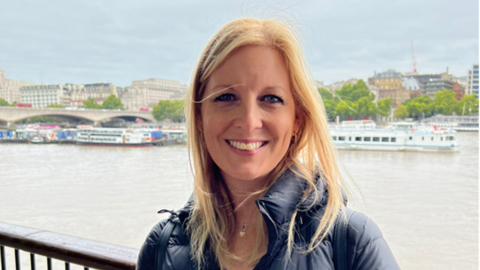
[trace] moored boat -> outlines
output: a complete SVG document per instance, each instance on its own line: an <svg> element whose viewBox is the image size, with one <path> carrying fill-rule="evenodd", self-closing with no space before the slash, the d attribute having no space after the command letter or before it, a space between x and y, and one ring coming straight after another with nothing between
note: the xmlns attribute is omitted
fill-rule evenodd
<svg viewBox="0 0 480 270"><path fill-rule="evenodd" d="M458 142L456 139L456 132L452 130L439 129L434 126L420 126L415 123L407 122L392 123L389 127L383 128L377 128L373 121L369 120L362 120L352 124L353 121L347 121L340 126L330 129L333 141L337 149L344 150L369 150L392 151L419 151L442 152L454 152L458 150Z"/></svg>
<svg viewBox="0 0 480 270"><path fill-rule="evenodd" d="M78 126L77 133L75 139L76 143L82 145L89 145L112 146L152 146L152 136L150 132L146 130L142 129L122 128L100 128L88 126Z"/></svg>

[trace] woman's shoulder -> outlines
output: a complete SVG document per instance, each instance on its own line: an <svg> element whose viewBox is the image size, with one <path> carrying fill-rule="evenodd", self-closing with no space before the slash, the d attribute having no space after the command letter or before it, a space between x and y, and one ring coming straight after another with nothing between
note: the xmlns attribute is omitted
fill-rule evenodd
<svg viewBox="0 0 480 270"><path fill-rule="evenodd" d="M363 213L346 208L347 217L349 217L347 231L347 253L349 260L348 264L351 269L400 269L378 225L369 217Z"/></svg>
<svg viewBox="0 0 480 270"><path fill-rule="evenodd" d="M183 224L177 217L171 217L157 223L151 230L147 236L140 250L137 263L137 270L151 270L155 269L155 265L156 257L161 239L164 233L168 238L168 247L165 253L165 259L164 264L171 265L171 259L170 255L173 250L176 254L178 260L179 255L184 255L186 261L189 261L190 247L188 237Z"/></svg>

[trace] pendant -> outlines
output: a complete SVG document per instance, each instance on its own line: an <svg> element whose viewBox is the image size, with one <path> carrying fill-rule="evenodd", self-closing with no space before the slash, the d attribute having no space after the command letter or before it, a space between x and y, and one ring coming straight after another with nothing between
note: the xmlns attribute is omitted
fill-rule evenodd
<svg viewBox="0 0 480 270"><path fill-rule="evenodd" d="M244 237L246 231L247 225L248 224L243 224L240 232L240 237Z"/></svg>

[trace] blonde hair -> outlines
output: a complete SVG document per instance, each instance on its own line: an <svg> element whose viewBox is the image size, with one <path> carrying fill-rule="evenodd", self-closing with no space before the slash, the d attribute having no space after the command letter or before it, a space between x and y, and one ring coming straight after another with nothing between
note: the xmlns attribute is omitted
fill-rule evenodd
<svg viewBox="0 0 480 270"><path fill-rule="evenodd" d="M236 258L229 250L228 242L232 235L235 225L232 203L228 191L219 174L219 170L209 154L202 133L198 126L201 104L207 82L213 72L234 50L247 45L261 45L277 49L284 57L290 78L297 116L301 122L295 141L289 148L286 154L276 167L270 174L268 184L261 192L255 193L262 195L288 168L297 167L298 173L309 183L303 197L303 201L313 193L316 198L322 191L316 190L315 175L319 170L328 192L328 202L319 226L311 240L306 247L306 252L311 252L318 246L332 226L337 215L344 207L340 187L344 186L337 164L336 155L332 145L327 123L327 117L319 94L314 85L303 56L299 39L290 25L273 20L260 20L247 18L232 21L219 30L208 43L202 54L194 72L193 80L190 86L186 104L186 116L189 133L188 146L190 162L194 176L194 208L189 218L187 226L191 239L191 253L200 268L204 263L205 253L214 253L222 270ZM259 229L255 248L246 262L250 265L255 265L266 252L264 229ZM297 211L292 214L288 233L287 254L291 254L294 247L295 223ZM262 222L259 226L265 226Z"/></svg>

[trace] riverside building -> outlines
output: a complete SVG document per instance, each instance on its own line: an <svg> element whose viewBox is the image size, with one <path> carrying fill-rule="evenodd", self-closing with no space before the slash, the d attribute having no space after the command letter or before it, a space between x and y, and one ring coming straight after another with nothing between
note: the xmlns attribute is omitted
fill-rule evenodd
<svg viewBox="0 0 480 270"><path fill-rule="evenodd" d="M17 103L21 102L20 93L20 88L23 86L30 86L35 84L33 83L23 81L19 81L8 79L6 78L5 73L4 71L0 69L0 97L10 103L17 102Z"/></svg>
<svg viewBox="0 0 480 270"><path fill-rule="evenodd" d="M32 105L32 108L40 109L45 108L49 105L53 104L57 104L65 107L69 106L70 101L68 88L64 85L60 84L55 84L51 85L42 85L24 86L20 88L20 103L28 103Z"/></svg>
<svg viewBox="0 0 480 270"><path fill-rule="evenodd" d="M66 84L67 89L69 90L69 94L70 102L69 106L74 107L83 107L83 101L90 99L94 99L99 106L103 101L111 95L118 97L120 89L113 84L109 83L94 83L92 84L77 85L71 84Z"/></svg>
<svg viewBox="0 0 480 270"><path fill-rule="evenodd" d="M137 80L132 82L131 86L126 89L121 99L122 103L127 110L138 110L141 108L151 108L156 105L157 105L160 100L178 100L186 98L187 85L183 85L176 81L161 79L151 78L146 80Z"/></svg>
<svg viewBox="0 0 480 270"><path fill-rule="evenodd" d="M466 94L475 94L475 96L478 100L479 86L479 64L475 64L472 69L468 71L467 83Z"/></svg>

